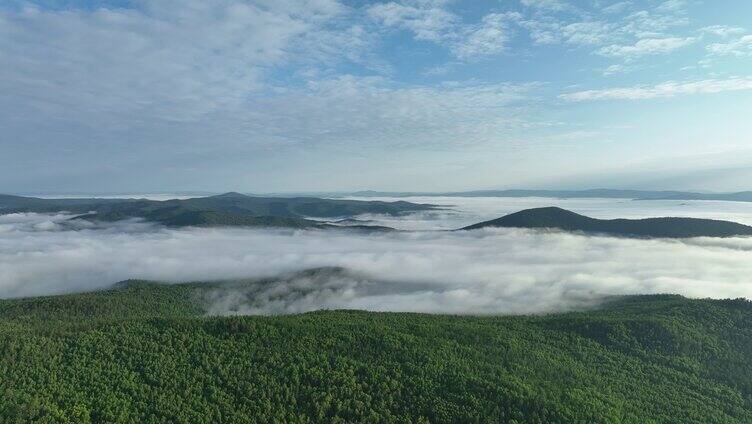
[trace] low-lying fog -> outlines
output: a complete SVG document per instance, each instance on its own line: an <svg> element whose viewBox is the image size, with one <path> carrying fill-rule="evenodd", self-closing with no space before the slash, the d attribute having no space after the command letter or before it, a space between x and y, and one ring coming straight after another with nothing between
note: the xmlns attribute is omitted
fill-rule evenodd
<svg viewBox="0 0 752 424"><path fill-rule="evenodd" d="M408 217L393 218L386 216L371 217L374 224L391 226L395 228L423 230L432 229L455 229L529 208L556 206L595 218L606 219L623 218L634 219L665 216L702 218L726 220L752 225L752 203L746 202L652 200L644 201L625 199L564 199L531 197L515 198L483 197L479 198L447 197L414 197L392 198L385 197L371 198L349 197L354 200L372 200L395 201L400 200L418 203L448 205L451 210L426 212Z"/></svg>
<svg viewBox="0 0 752 424"><path fill-rule="evenodd" d="M351 271L329 277L282 279L259 292L254 305L244 308L230 292L216 297L211 313L289 313L325 308L350 308L387 311L409 311L447 313L523 313L567 310L596 302L603 295L620 294L676 293L691 297L752 298L752 238L669 240L636 240L510 229L483 230L468 232L418 231L372 234L331 231L305 231L258 229L166 229L139 222L122 222L105 226L81 225L71 230L60 224L68 217L61 215L18 214L0 216L0 298L52 294L103 288L123 279L136 278L176 282L277 276L311 268L337 266ZM420 201L456 205L460 212L440 212L396 218L378 217L378 222L403 229L453 228L534 206L557 205L597 217L636 217L666 215L723 218L752 224L752 204L713 202L638 202L618 200L492 199L425 198Z"/></svg>

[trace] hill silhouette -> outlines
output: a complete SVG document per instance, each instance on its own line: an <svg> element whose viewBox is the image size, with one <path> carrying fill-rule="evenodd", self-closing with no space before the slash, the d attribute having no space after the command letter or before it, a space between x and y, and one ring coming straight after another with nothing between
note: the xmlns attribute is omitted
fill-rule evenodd
<svg viewBox="0 0 752 424"><path fill-rule="evenodd" d="M623 236L634 237L676 238L707 237L752 236L752 227L733 222L717 220L673 217L651 218L633 220L627 219L615 219L607 220L597 219L578 214L558 207L545 207L525 210L496 219L479 223L462 228L464 230L470 230L491 227L522 228L546 228L593 233L600 233Z"/></svg>
<svg viewBox="0 0 752 424"><path fill-rule="evenodd" d="M143 199L47 199L0 195L0 213L33 212L41 213L66 212L79 215L75 218L96 221L115 221L132 218L139 218L169 226L268 226L301 228L312 227L327 227L324 223L306 218L345 218L363 214L383 214L396 216L404 213L435 209L434 205L404 202L363 201L306 197L294 197L290 198L249 196L234 192L213 196L159 201ZM369 230L369 226L359 225L358 229Z"/></svg>

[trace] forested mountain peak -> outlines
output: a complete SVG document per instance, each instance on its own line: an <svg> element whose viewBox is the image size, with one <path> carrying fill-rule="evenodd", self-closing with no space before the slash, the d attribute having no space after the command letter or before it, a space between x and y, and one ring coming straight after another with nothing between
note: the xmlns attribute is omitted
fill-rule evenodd
<svg viewBox="0 0 752 424"><path fill-rule="evenodd" d="M677 217L668 217L637 219L613 219L607 220L597 219L578 214L571 211L556 207L544 207L524 210L499 218L464 227L464 231L490 227L511 228L544 228L591 233L598 233L631 237L663 237L668 238L713 237L752 236L752 227L734 222L717 220Z"/></svg>

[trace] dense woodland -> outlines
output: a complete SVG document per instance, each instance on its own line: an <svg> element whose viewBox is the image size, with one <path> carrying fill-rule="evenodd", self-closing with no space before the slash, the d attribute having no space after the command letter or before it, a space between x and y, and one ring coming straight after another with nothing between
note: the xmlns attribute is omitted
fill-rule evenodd
<svg viewBox="0 0 752 424"><path fill-rule="evenodd" d="M605 220L592 218L556 207L544 207L520 211L500 218L471 225L463 229L470 230L491 227L555 229L593 234L604 234L628 237L657 238L723 237L746 236L752 236L752 227L735 222L716 220L679 217L672 217L637 219L615 219Z"/></svg>
<svg viewBox="0 0 752 424"><path fill-rule="evenodd" d="M150 222L176 227L189 226L263 226L300 228L316 226L321 223L305 218L333 218L350 217L362 214L383 214L397 216L405 213L437 209L434 205L418 204L401 201L391 202L317 198L313 197L268 197L250 196L232 192L213 196L159 201L143 199L49 199L4 195L0 194L0 214L23 212L48 213L55 212L66 212L78 215L79 219L95 221L117 221L132 218L140 218Z"/></svg>
<svg viewBox="0 0 752 424"><path fill-rule="evenodd" d="M675 295L615 298L593 311L554 315L519 317L479 317L345 311L325 311L289 316L263 317L206 317L203 313L201 285L163 285L132 281L105 292L0 301L0 421L14 423L76 423L99 422L186 423L341 422L676 423L752 423L752 304L744 300L689 300Z"/></svg>

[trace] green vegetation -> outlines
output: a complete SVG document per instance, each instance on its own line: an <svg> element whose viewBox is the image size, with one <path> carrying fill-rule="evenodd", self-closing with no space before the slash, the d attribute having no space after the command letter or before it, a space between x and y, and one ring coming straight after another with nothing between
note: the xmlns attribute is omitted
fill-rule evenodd
<svg viewBox="0 0 752 424"><path fill-rule="evenodd" d="M287 198L246 196L238 193L226 193L221 195L180 200L157 201L141 199L45 199L0 195L0 214L18 212L66 212L78 214L74 219L109 222L137 218L172 227L199 226L208 227L227 226L337 229L342 228L364 231L392 231L389 227L361 224L349 225L359 220L345 219L326 223L306 218L326 218L351 217L366 213L396 215L439 208L433 205L404 202L358 201L303 197ZM687 218L654 218L635 220L622 219L602 220L591 218L555 207L525 210L493 220L478 223L462 229L469 230L489 227L548 228L635 237L658 237L675 238L698 237L727 237L741 235L752 235L752 227L727 221Z"/></svg>
<svg viewBox="0 0 752 424"><path fill-rule="evenodd" d="M621 236L638 237L658 237L671 238L752 236L752 227L737 223L726 221L704 219L667 217L663 218L651 218L634 220L624 219L600 220L581 215L556 207L545 207L525 210L496 219L475 224L462 229L470 230L488 227L537 228L551 228L569 231L579 231L591 233L601 233Z"/></svg>
<svg viewBox="0 0 752 424"><path fill-rule="evenodd" d="M316 228L326 228L331 226L320 222L301 218L266 216L256 216L251 213L243 212L235 212L197 211L169 208L171 209L159 209L143 213L138 217L149 221L172 227L183 227L187 226L204 227L227 227L231 226L254 227ZM73 219L84 219L93 221L112 222L128 219L134 217L117 211L111 212L86 214L77 216Z"/></svg>
<svg viewBox="0 0 752 424"><path fill-rule="evenodd" d="M203 293L224 287L223 283L175 285L130 281L104 292L0 301L0 422L29 423L143 422L148 423L362 422L701 423L752 423L752 304L744 300L690 300L677 296L640 296L614 299L597 310L545 316L513 317L479 317L345 311L326 311L290 316L266 317L203 317Z"/></svg>
<svg viewBox="0 0 752 424"><path fill-rule="evenodd" d="M363 225L332 225L309 219L305 217L325 218L349 217L365 213L395 215L417 211L435 209L433 205L418 204L401 201L393 202L340 200L300 197L291 198L246 196L238 193L226 193L221 195L178 200L157 201L142 199L46 199L16 196L0 195L0 214L23 212L49 213L62 212L78 214L74 219L109 222L138 217L147 221L173 227L196 226L228 226L306 228L345 228L364 231L387 231L392 229L387 227Z"/></svg>

